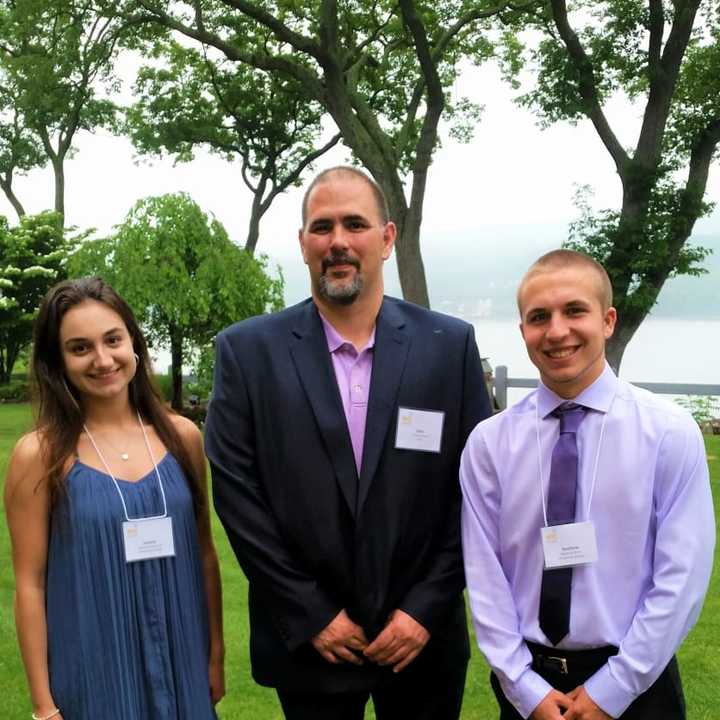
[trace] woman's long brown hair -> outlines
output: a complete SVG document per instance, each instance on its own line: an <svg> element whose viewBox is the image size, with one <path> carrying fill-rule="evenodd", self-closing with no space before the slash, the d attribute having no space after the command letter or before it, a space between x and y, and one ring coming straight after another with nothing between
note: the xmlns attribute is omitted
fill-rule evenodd
<svg viewBox="0 0 720 720"><path fill-rule="evenodd" d="M85 418L80 395L66 380L60 340L60 327L65 312L88 299L104 303L121 317L132 340L134 352L139 358L135 375L129 386L129 397L132 407L138 411L145 422L153 426L162 442L179 463L187 479L197 516L204 504L204 491L185 447L155 384L147 345L131 309L115 290L99 277L63 281L52 288L43 299L34 328L34 341L31 363L31 376L37 408L36 426L47 468L46 480L52 505L56 503L63 489L68 461L75 453Z"/></svg>

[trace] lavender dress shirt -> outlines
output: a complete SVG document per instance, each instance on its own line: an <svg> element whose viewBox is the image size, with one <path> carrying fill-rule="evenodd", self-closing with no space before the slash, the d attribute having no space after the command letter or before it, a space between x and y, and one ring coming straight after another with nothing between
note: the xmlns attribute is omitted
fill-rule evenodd
<svg viewBox="0 0 720 720"><path fill-rule="evenodd" d="M372 333L365 347L359 353L353 344L345 340L329 322L320 314L321 319L328 345L350 435L358 476L360 475L363 450L369 393L373 362L373 353L375 341L375 328Z"/></svg>
<svg viewBox="0 0 720 720"><path fill-rule="evenodd" d="M620 650L584 684L589 695L608 714L617 718L661 673L699 615L711 572L715 532L714 516L704 444L696 423L686 410L617 378L607 364L603 374L574 400L590 409L577 434L579 459L576 520L589 519L595 527L600 560L593 564L574 568L569 633L557 647L575 649L614 645ZM564 401L542 384L516 405L476 426L462 455L460 475L463 494L462 531L466 577L473 620L479 647L496 673L506 696L526 718L552 687L531 668L531 656L524 640L551 645L538 626L538 611L543 559L539 530L543 524L541 489L546 498L551 452L558 437L558 421L549 414ZM596 456L599 460L592 502L588 511ZM542 459L542 485L539 473L539 455ZM599 441L605 417L604 438Z"/></svg>

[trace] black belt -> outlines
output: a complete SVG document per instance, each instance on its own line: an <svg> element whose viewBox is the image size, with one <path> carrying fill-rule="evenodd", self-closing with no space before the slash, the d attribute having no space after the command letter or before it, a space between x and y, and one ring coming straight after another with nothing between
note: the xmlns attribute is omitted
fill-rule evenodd
<svg viewBox="0 0 720 720"><path fill-rule="evenodd" d="M618 647L610 646L581 650L570 650L548 647L527 641L526 643L532 655L533 660L532 665L533 669L539 672L553 672L564 675L579 673L593 673L605 664L610 657L618 653Z"/></svg>

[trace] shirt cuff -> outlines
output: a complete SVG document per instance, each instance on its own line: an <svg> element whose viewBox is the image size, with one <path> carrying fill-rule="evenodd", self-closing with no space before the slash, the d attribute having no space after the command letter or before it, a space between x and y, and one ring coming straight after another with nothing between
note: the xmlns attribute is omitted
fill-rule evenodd
<svg viewBox="0 0 720 720"><path fill-rule="evenodd" d="M552 686L529 667L519 677L514 683L501 675L498 675L499 682L506 697L524 718L528 718L545 696L552 690Z"/></svg>
<svg viewBox="0 0 720 720"><path fill-rule="evenodd" d="M623 688L611 674L609 665L606 663L592 676L584 684L585 690L594 702L607 714L614 718L619 718L636 698L637 694Z"/></svg>

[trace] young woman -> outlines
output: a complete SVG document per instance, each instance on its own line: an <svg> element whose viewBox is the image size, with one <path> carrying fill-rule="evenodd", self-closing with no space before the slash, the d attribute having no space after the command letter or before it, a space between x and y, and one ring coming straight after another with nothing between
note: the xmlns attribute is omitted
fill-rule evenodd
<svg viewBox="0 0 720 720"><path fill-rule="evenodd" d="M44 298L35 327L32 372L38 396L37 428L18 442L10 460L5 496L16 581L15 613L18 638L29 684L35 720L210 720L216 717L213 706L224 694L224 658L219 567L210 531L202 438L193 423L167 410L151 381L151 367L146 344L129 306L100 278L60 282Z"/></svg>

